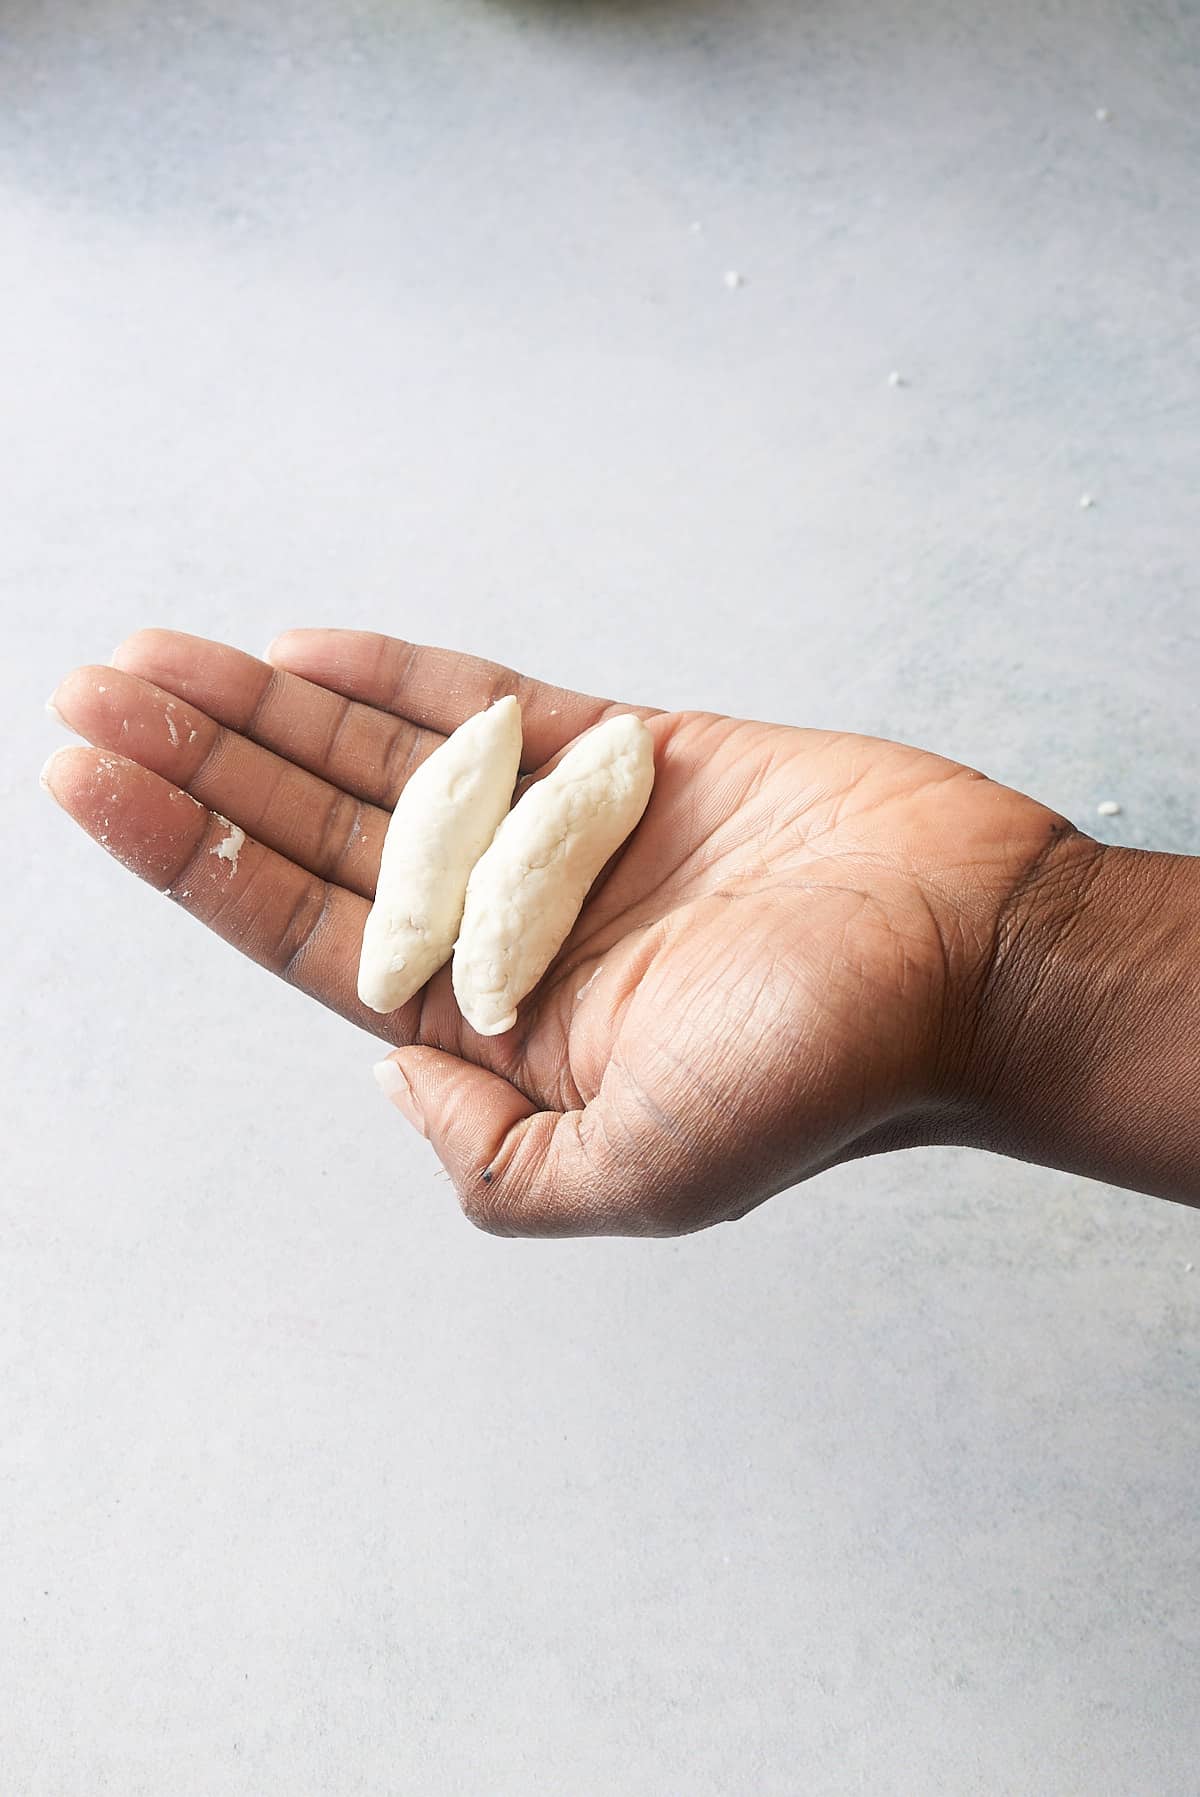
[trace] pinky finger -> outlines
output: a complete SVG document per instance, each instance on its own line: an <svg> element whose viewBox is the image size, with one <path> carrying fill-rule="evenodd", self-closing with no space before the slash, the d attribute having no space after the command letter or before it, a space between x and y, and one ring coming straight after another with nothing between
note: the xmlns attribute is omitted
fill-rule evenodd
<svg viewBox="0 0 1200 1797"><path fill-rule="evenodd" d="M57 750L43 769L42 782L61 807L123 866L158 889L249 958L367 1030L392 1042L410 1040L418 1009L415 1003L384 1021L359 1003L355 990L357 951L369 905L361 897L315 876L251 838L168 781L124 757L84 747Z"/></svg>

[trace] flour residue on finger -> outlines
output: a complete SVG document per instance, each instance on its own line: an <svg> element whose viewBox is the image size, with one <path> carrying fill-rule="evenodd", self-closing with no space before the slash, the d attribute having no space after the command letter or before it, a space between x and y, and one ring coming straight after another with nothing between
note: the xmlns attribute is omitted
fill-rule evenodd
<svg viewBox="0 0 1200 1797"><path fill-rule="evenodd" d="M603 970L602 965L596 967L592 974L581 988L579 988L576 994L576 1002L582 1000L592 987L600 976Z"/></svg>
<svg viewBox="0 0 1200 1797"><path fill-rule="evenodd" d="M221 841L213 845L209 852L222 860L229 862L231 878L237 872L238 858L246 839L244 831L221 814L214 813L217 821L224 825L228 833Z"/></svg>

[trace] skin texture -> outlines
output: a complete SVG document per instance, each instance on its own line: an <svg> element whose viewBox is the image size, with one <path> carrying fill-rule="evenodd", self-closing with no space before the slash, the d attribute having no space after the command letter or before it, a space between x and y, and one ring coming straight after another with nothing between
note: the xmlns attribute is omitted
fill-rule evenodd
<svg viewBox="0 0 1200 1797"><path fill-rule="evenodd" d="M655 739L656 787L635 837L590 894L574 930L509 1034L485 1040L461 1019L445 968L419 996L385 1019L361 1006L354 991L358 952L390 809L414 767L467 716L511 691L523 705L526 776L542 773L568 743L615 708L482 661L364 633L298 630L275 640L268 662L178 633L144 630L121 646L110 667L78 669L54 696L59 713L94 746L59 753L44 776L54 797L123 864L159 887L243 952L401 1051L387 1060L380 1084L432 1140L472 1221L499 1234L674 1234L733 1217L833 1164L886 1148L968 1140L1187 1197L1197 1169L1173 1159L1145 1171L1136 1142L1090 1114L1093 1062L1120 1038L1100 1094L1120 1091L1139 1068L1137 1034L1095 1014L1093 969L1111 962L1107 919L1132 929L1137 908L1089 840L1047 808L939 756L872 739L691 713L640 711ZM1174 1114L1196 1094L1190 1064L1179 1080L1137 1075L1165 1091ZM228 834L216 810L247 832L235 867L212 852ZM1036 1091L1054 1079L1069 1096L1056 1119ZM1173 905L1195 906L1186 868ZM1175 1002L1190 1003L1195 985L1174 977Z"/></svg>
<svg viewBox="0 0 1200 1797"><path fill-rule="evenodd" d="M490 845L470 873L460 935L454 951L452 982L457 1003L471 1026L484 1036L502 1035L516 1024L519 1004L537 984L570 933L590 887L639 822L654 782L653 737L639 718L628 716L610 719L573 744L546 778L531 785L499 826Z"/></svg>

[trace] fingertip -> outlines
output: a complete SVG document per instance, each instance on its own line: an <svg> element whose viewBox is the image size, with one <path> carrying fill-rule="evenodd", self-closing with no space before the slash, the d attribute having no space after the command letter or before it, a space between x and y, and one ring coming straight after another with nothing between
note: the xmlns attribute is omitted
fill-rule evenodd
<svg viewBox="0 0 1200 1797"><path fill-rule="evenodd" d="M135 671L140 649L144 652L148 651L153 655L154 649L161 645L162 639L170 637L173 633L158 627L149 626L138 629L121 640L110 655L107 666L129 672Z"/></svg>
<svg viewBox="0 0 1200 1797"><path fill-rule="evenodd" d="M391 1057L386 1057L373 1065L373 1074L380 1089L384 1095L421 1135L427 1136L428 1132L423 1113L405 1073L397 1061Z"/></svg>
<svg viewBox="0 0 1200 1797"><path fill-rule="evenodd" d="M306 633L292 629L288 629L276 634L268 644L261 658L270 665L287 667L289 660L289 648L293 653L298 646L295 640Z"/></svg>
<svg viewBox="0 0 1200 1797"><path fill-rule="evenodd" d="M85 799L90 789L102 786L111 787L114 781L133 772L141 774L142 770L128 758L117 753L99 749L87 743L71 743L56 748L44 763L39 777L40 783L63 807L74 814L77 802Z"/></svg>
<svg viewBox="0 0 1200 1797"><path fill-rule="evenodd" d="M103 677L110 672L108 665L84 665L74 669L63 678L46 704L45 710L61 726L78 734L91 735L98 705L108 690Z"/></svg>
<svg viewBox="0 0 1200 1797"><path fill-rule="evenodd" d="M55 785L52 771L60 758L69 751L65 746L54 749L41 768L39 775L39 784L43 790L50 794L57 802L61 802Z"/></svg>
<svg viewBox="0 0 1200 1797"><path fill-rule="evenodd" d="M114 764L111 758L104 758L103 763L95 750L85 745L67 744L54 749L43 765L39 775L39 783L64 809L71 810L71 798L79 786L79 777L85 774L95 775L101 767L111 768Z"/></svg>
<svg viewBox="0 0 1200 1797"><path fill-rule="evenodd" d="M345 640L374 634L320 627L293 627L278 633L268 645L263 657L268 664L320 683L331 674L340 668L344 658Z"/></svg>

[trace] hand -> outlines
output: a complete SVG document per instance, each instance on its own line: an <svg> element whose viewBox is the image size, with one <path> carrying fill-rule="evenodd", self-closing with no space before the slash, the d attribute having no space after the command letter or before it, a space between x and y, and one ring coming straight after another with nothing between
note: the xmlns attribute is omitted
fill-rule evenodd
<svg viewBox="0 0 1200 1797"><path fill-rule="evenodd" d="M62 750L46 769L51 793L112 854L257 961L400 1050L389 1064L402 1107L427 1132L475 1223L502 1234L677 1233L741 1215L770 1195L838 1162L884 1148L951 1138L964 1104L980 995L986 992L1007 910L1033 869L1075 835L1055 813L952 762L888 742L701 714L642 711L656 740L657 784L641 826L588 899L575 930L508 1036L482 1039L459 1016L445 968L416 999L387 1019L364 1009L354 995L358 954L389 812L412 769L464 718L510 690L524 707L525 772L533 774L614 707L469 657L352 631L290 631L273 644L269 663L197 638L152 629L131 637L108 666L77 669L55 695L59 712L95 748Z"/></svg>

